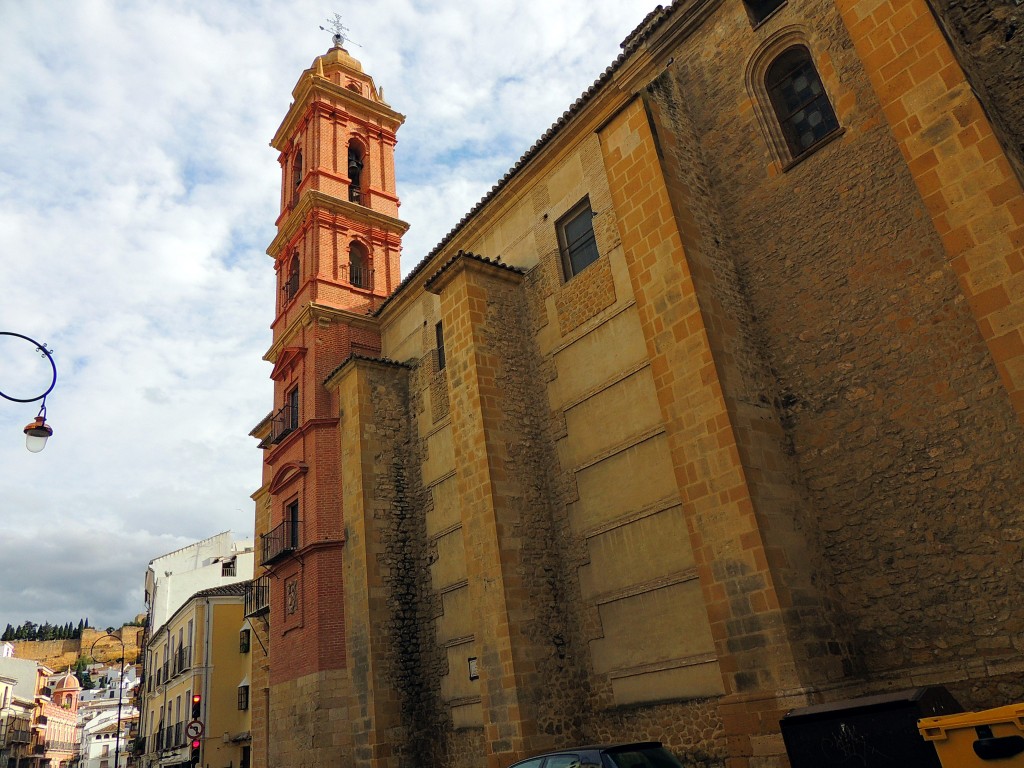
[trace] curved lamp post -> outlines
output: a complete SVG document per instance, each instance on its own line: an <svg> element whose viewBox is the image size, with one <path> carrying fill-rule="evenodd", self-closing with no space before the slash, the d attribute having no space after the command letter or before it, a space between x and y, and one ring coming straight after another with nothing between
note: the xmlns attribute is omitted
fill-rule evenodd
<svg viewBox="0 0 1024 768"><path fill-rule="evenodd" d="M56 385L57 373L56 366L50 351L42 344L22 334L0 331L0 336L10 336L26 340L33 344L36 348L49 362L53 374L48 388L40 395L29 398L17 398L0 391L0 396L10 401L24 403L42 401L40 409L35 420L23 429L26 436L26 448L31 452L36 453L41 451L45 446L47 440L53 433L52 427L46 423L46 398Z"/></svg>
<svg viewBox="0 0 1024 768"><path fill-rule="evenodd" d="M115 753L115 768L121 768L119 760L120 755L122 702L124 687L125 653L125 645L123 639L117 635L107 632L94 640L90 648L89 654L90 658L94 658L93 654L96 644L101 640L107 637L113 638L120 643L122 652L120 660L121 664L120 669L120 677L118 681L118 699L116 732Z"/></svg>

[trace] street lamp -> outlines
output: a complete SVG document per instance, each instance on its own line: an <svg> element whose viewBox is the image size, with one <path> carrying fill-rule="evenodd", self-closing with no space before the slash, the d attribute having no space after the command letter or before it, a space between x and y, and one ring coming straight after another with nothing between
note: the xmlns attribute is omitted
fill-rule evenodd
<svg viewBox="0 0 1024 768"><path fill-rule="evenodd" d="M94 658L93 654L96 644L101 640L107 637L113 638L120 643L122 652L120 660L121 664L120 669L120 677L118 681L118 698L115 753L115 768L121 768L119 760L121 741L121 726L122 700L124 689L125 653L125 645L122 638L108 631L94 640L90 648L89 654L90 658Z"/></svg>
<svg viewBox="0 0 1024 768"><path fill-rule="evenodd" d="M33 344L40 353L46 358L50 365L52 373L51 381L48 388L40 395L29 398L17 398L0 391L0 396L13 402L26 403L42 400L40 409L34 421L26 426L23 430L26 436L26 447L30 452L37 453L43 450L47 440L53 433L52 427L46 423L46 398L56 384L57 374L56 366L50 351L42 344L29 337L17 333L0 331L0 336L10 336L26 340Z"/></svg>

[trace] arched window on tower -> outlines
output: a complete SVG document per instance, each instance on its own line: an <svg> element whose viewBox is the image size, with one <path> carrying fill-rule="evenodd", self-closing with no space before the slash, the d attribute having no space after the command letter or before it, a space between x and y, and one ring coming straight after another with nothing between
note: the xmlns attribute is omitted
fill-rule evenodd
<svg viewBox="0 0 1024 768"><path fill-rule="evenodd" d="M800 44L789 48L777 57L767 69L765 77L765 87L792 159L798 158L811 150L826 137L839 129L837 118L807 48Z"/></svg>
<svg viewBox="0 0 1024 768"><path fill-rule="evenodd" d="M300 262L298 252L295 251L290 262L287 275L287 278L283 287L286 301L289 301L294 298L298 291L300 275Z"/></svg>
<svg viewBox="0 0 1024 768"><path fill-rule="evenodd" d="M364 164L364 154L359 144L354 141L350 141L348 147L348 175L350 180L349 193L349 200L356 203L363 204L362 183Z"/></svg>
<svg viewBox="0 0 1024 768"><path fill-rule="evenodd" d="M297 201L299 185L301 185L303 174L303 158L301 150L297 150L293 162L293 172L292 201L293 205Z"/></svg>
<svg viewBox="0 0 1024 768"><path fill-rule="evenodd" d="M361 288L372 288L372 272L370 268L369 253L365 246L356 241L352 241L349 250L349 281L351 285Z"/></svg>

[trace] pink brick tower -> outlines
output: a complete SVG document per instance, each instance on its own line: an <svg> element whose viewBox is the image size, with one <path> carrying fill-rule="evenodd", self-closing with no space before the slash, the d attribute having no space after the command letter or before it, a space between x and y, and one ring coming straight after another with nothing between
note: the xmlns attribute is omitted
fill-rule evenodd
<svg viewBox="0 0 1024 768"><path fill-rule="evenodd" d="M257 428L264 450L263 489L254 496L257 504L258 561L269 588L268 651L269 673L266 701L253 703L267 709L271 758L308 750L302 735L308 728L323 733L326 723L309 722L296 711L331 709L345 684L346 651L341 560L345 528L339 467L338 405L323 383L329 374L352 355L379 355L380 336L369 315L399 283L401 237L408 225L399 220L393 158L397 130L405 118L390 108L371 78L336 38L336 44L303 73L293 91L293 103L271 143L279 151L282 177L278 232L268 249L278 274L273 343L265 358L273 364L274 408L271 419Z"/></svg>

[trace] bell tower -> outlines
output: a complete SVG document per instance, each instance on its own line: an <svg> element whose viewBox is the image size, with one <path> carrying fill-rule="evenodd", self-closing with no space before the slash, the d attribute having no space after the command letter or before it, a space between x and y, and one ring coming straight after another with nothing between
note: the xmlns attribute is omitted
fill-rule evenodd
<svg viewBox="0 0 1024 768"><path fill-rule="evenodd" d="M385 102L381 91L336 34L334 46L301 75L293 91L293 101L271 144L280 153L281 193L276 235L268 250L277 274L273 343L264 358L273 364L274 408L254 432L264 452L263 483L256 495L257 576L246 614L266 644L267 664L254 673L254 706L254 765L333 765L329 745L339 743L351 729L347 722L328 717L348 688L342 576L344 529L340 464L339 406L323 381L352 354L375 356L380 353L380 335L372 313L400 282L401 237L409 226L399 219L394 167L396 132L405 119Z"/></svg>

